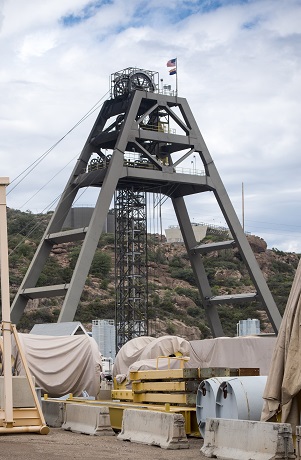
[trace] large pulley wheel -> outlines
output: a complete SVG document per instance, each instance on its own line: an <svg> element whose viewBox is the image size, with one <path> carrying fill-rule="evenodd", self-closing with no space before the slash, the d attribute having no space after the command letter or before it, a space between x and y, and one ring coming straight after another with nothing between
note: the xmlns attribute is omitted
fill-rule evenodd
<svg viewBox="0 0 301 460"><path fill-rule="evenodd" d="M115 81L114 86L114 97L116 97L124 95L128 93L129 91L129 77L127 76L121 76Z"/></svg>
<svg viewBox="0 0 301 460"><path fill-rule="evenodd" d="M114 97L123 96L134 90L152 91L152 93L155 89L154 85L150 77L146 73L142 72L135 72L129 75L123 75L119 77L119 78L115 80L113 94L114 92Z"/></svg>
<svg viewBox="0 0 301 460"><path fill-rule="evenodd" d="M153 83L151 79L146 73L141 72L137 72L132 74L129 78L129 82L130 90L135 90L154 91L155 89Z"/></svg>

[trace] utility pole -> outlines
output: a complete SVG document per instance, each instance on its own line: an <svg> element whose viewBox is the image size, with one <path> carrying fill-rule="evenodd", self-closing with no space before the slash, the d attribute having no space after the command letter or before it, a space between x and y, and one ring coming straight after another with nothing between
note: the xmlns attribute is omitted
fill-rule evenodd
<svg viewBox="0 0 301 460"><path fill-rule="evenodd" d="M12 384L11 353L11 330L10 307L9 284L8 244L7 233L6 199L6 188L9 184L9 177L1 177L0 180L0 258L1 280L1 292L2 314L2 332L3 340L4 380L4 398L5 424L7 428L13 428L13 407Z"/></svg>
<svg viewBox="0 0 301 460"><path fill-rule="evenodd" d="M9 283L8 245L7 230L6 187L9 183L9 177L0 177L0 257L2 317L1 328L3 339L2 355L3 359L3 378L3 392L1 396L3 403L0 413L0 434L32 432L38 432L41 434L48 434L49 429L46 425L44 417L35 390L33 381L26 360L25 355L21 349L19 338L15 327L11 322L10 306ZM26 377L20 376L13 376L11 359L12 353L12 347L11 342L12 334L25 371ZM18 390L24 399L24 402L27 398L27 404L24 408L14 407L14 398L15 394L13 388ZM31 391L33 401L31 406L28 406L28 395ZM19 385L14 387L13 383L19 378Z"/></svg>

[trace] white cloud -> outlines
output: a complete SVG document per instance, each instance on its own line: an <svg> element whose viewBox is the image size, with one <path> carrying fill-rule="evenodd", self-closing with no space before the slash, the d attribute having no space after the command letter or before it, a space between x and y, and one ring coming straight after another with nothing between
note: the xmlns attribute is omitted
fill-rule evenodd
<svg viewBox="0 0 301 460"><path fill-rule="evenodd" d="M159 71L165 83L175 84L175 77L169 77L165 64L169 58L178 57L179 94L187 98L237 213L241 216L241 182L246 186L246 229L264 237L270 247L301 252L301 220L298 214L299 205L300 133L299 123L301 112L299 83L301 66L299 25L301 20L301 4L296 0L256 0L248 2L224 2L223 6L213 9L214 2L173 0L165 4L156 0L149 2L143 0L95 2L92 10L86 10L93 4L83 0L56 0L41 2L37 0L6 0L0 11L0 51L4 64L0 70L0 87L2 96L0 102L0 156L3 176L15 177L67 132L109 89L109 75L123 68L133 66ZM96 117L95 113L55 149L8 197L9 206L20 207L67 164L72 162L25 206L36 212L43 210L63 189L73 166L73 159L81 150ZM200 197L198 204L187 199L194 222L209 221L225 224L210 195ZM164 210L165 225L176 224L175 217L167 200ZM87 203L83 194L82 202Z"/></svg>
<svg viewBox="0 0 301 460"><path fill-rule="evenodd" d="M45 31L38 32L34 34L27 35L22 43L20 47L19 55L21 60L25 60L34 57L41 57L50 50L54 48L56 44L56 40L55 33L51 31L43 30Z"/></svg>

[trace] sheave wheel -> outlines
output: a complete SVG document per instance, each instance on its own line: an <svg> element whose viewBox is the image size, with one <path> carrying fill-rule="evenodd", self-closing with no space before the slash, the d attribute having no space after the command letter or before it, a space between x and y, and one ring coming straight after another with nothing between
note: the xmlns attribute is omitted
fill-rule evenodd
<svg viewBox="0 0 301 460"><path fill-rule="evenodd" d="M142 72L138 72L131 75L130 74L129 80L129 84L130 90L136 90L153 91L155 90L154 86L150 77L146 74Z"/></svg>
<svg viewBox="0 0 301 460"><path fill-rule="evenodd" d="M116 80L114 86L114 97L116 97L124 95L128 93L129 91L129 77L127 76L122 76Z"/></svg>

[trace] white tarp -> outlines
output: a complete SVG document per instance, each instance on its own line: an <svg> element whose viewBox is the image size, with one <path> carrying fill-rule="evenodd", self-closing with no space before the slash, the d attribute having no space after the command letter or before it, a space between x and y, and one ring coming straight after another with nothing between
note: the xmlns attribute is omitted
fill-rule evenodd
<svg viewBox="0 0 301 460"><path fill-rule="evenodd" d="M155 340L155 338L147 336L141 336L143 337L138 337L131 340L122 346L117 355L114 362L113 377L115 377L120 374L127 374L129 366L140 359L141 354L146 345Z"/></svg>
<svg viewBox="0 0 301 460"><path fill-rule="evenodd" d="M259 368L261 376L268 375L269 369L271 363L273 351L276 341L276 337L269 337L248 336L244 337L237 337L233 338L225 337L201 340L195 340L190 342L191 349L190 354L190 360L186 367L194 368L199 367L203 368L214 367L237 368Z"/></svg>
<svg viewBox="0 0 301 460"><path fill-rule="evenodd" d="M295 276L279 331L272 360L271 367L264 393L264 405L261 420L266 421L270 419L279 411L281 411L281 422L291 424L294 434L296 425L300 425L300 412L301 370L300 360L301 340L301 333L300 329L301 321L301 262L300 260Z"/></svg>
<svg viewBox="0 0 301 460"><path fill-rule="evenodd" d="M147 336L133 339L125 344L118 353L114 365L114 376L119 384L126 380L127 389L131 387L130 375L130 371L160 369L166 369L170 368L175 369L180 368L180 360L175 359L159 358L164 356L165 357L174 356L180 353L182 356L189 357L190 346L188 341L180 337L167 335L158 338L146 337ZM185 361L185 366L188 364Z"/></svg>
<svg viewBox="0 0 301 460"><path fill-rule="evenodd" d="M97 344L94 339L85 334L84 335L62 336L46 336L18 333L22 349L25 355L30 372L35 377L36 385L41 388L46 393L53 397L59 397L71 393L75 396L80 396L84 390L91 396L96 396L99 391L100 386L101 356ZM13 356L17 358L16 368L19 375L25 375L20 356L14 343L13 345Z"/></svg>
<svg viewBox="0 0 301 460"><path fill-rule="evenodd" d="M132 371L153 370L165 370L169 368L172 369L180 369L182 364L180 360L178 359L169 358L165 357L165 358L156 359L154 358L137 361L131 365L130 365L128 374ZM185 360L184 367L187 367L187 363Z"/></svg>
<svg viewBox="0 0 301 460"><path fill-rule="evenodd" d="M128 342L121 348L116 357L114 365L113 376L121 375L125 376L128 375L129 367L137 361L143 361L161 356L170 356L179 353L185 356L189 356L189 351L190 349L189 342L182 338L175 336L170 336L169 335L156 338L146 336L133 339ZM166 363L166 367L163 364L163 368L168 368Z"/></svg>
<svg viewBox="0 0 301 460"><path fill-rule="evenodd" d="M189 357L190 347L188 341L180 337L167 335L167 336L158 337L153 341L146 345L141 354L140 360L152 359L161 356L169 356L173 355L180 354L185 357Z"/></svg>
<svg viewBox="0 0 301 460"><path fill-rule="evenodd" d="M126 378L129 383L129 370L156 369L157 365L157 358L160 356L174 356L179 353L185 357L189 356L190 346L188 341L179 337L172 335L165 335L156 339L153 337L139 337L131 340L124 345L117 354L114 365L114 377L116 377L118 383L123 382ZM167 368L177 369L180 365L179 360L171 359L158 359L158 369L169 369Z"/></svg>
<svg viewBox="0 0 301 460"><path fill-rule="evenodd" d="M264 376L268 374L274 348L276 341L276 337L261 337L253 336L229 338L223 337L213 339L197 340L189 342L182 338L175 336L164 336L156 339L149 337L142 337L131 340L123 346L117 355L114 366L114 375L120 384L125 379L129 385L129 370L138 370L155 369L158 365L158 369L177 368L176 360L171 359L169 365L166 359L157 361L158 356L170 356L179 353L186 357L190 358L183 367L196 368L220 367L227 368L259 368L260 375Z"/></svg>

